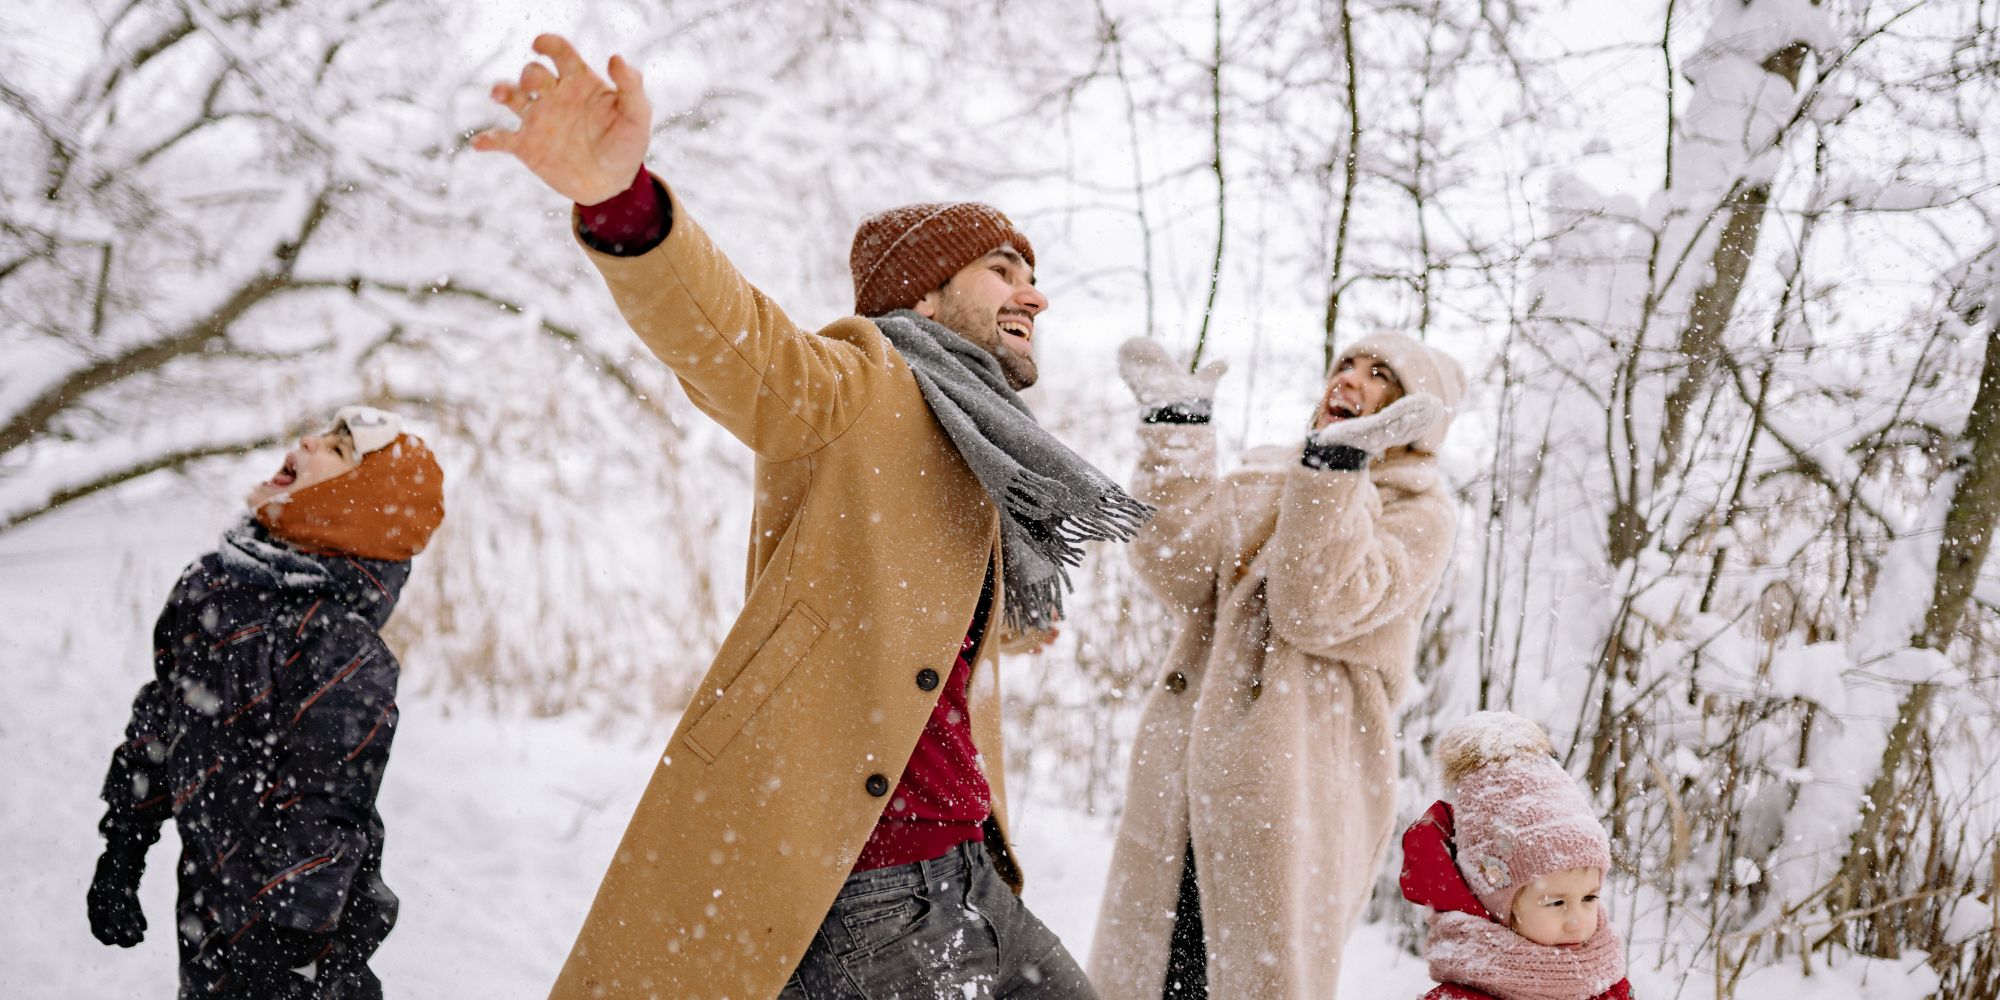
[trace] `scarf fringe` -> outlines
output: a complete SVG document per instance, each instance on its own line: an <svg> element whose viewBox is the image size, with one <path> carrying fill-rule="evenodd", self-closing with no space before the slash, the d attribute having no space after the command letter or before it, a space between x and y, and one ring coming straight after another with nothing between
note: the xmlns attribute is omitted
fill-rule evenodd
<svg viewBox="0 0 2000 1000"><path fill-rule="evenodd" d="M1023 519L1049 523L1051 537L1070 542L1099 541L1130 542L1157 509L1132 497L1113 482L1094 483L1095 494L1084 496L1060 481L1024 468L1019 470L1007 487L1008 509Z"/></svg>
<svg viewBox="0 0 2000 1000"><path fill-rule="evenodd" d="M1061 618L1063 595L1073 589L1067 569L1081 565L1086 541L1131 541L1156 509L1136 499L1043 429L1007 383L994 357L948 328L904 309L873 320L910 368L931 411L1001 511L1006 623L1017 630L1046 630Z"/></svg>
<svg viewBox="0 0 2000 1000"><path fill-rule="evenodd" d="M1054 627L1059 617L1062 592L1069 588L1067 573L1059 571L1056 576L1033 582L1010 583L1004 618L1006 625L1017 633L1042 632ZM1015 600L1017 589L1023 600Z"/></svg>

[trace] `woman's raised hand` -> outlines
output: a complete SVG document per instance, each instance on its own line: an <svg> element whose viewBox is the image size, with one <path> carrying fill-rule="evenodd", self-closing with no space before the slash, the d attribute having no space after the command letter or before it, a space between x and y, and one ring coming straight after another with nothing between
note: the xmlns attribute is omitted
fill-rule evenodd
<svg viewBox="0 0 2000 1000"><path fill-rule="evenodd" d="M1119 347L1117 364L1119 373L1142 406L1148 408L1186 404L1200 404L1204 417L1215 394L1217 384L1227 370L1227 363L1219 360L1203 366L1198 372L1189 373L1186 367L1174 361L1165 347L1154 338L1139 336L1128 339Z"/></svg>
<svg viewBox="0 0 2000 1000"><path fill-rule="evenodd" d="M1325 446L1344 446L1356 448L1380 459L1390 448L1417 442L1440 420L1446 416L1447 408L1437 396L1426 392L1415 392L1397 399L1376 413L1332 422L1309 435L1310 443Z"/></svg>
<svg viewBox="0 0 2000 1000"><path fill-rule="evenodd" d="M534 39L533 50L549 59L555 70L540 61L528 62L515 83L499 82L491 91L492 99L520 117L519 129L492 128L473 137L472 146L479 151L510 153L553 190L576 203L592 206L627 190L641 167L648 144L652 112L638 71L616 54L608 62L609 83L590 70L572 45L559 35L543 34Z"/></svg>

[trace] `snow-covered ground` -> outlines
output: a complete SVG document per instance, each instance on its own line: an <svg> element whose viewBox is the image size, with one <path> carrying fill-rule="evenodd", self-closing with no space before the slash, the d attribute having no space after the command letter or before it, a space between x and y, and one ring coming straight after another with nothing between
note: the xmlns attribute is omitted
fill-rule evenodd
<svg viewBox="0 0 2000 1000"><path fill-rule="evenodd" d="M155 848L141 893L152 929L140 948L105 949L90 936L82 902L97 850L98 784L133 694L147 671L147 626L181 565L208 545L230 515L225 485L162 480L113 498L82 504L0 538L0 753L8 768L7 807L0 815L0 882L7 902L0 913L0 996L21 999L167 997L175 974L171 933L173 836ZM381 803L389 833L384 875L403 900L400 923L374 962L393 998L504 998L545 996L672 721L605 731L592 719L503 717L454 705L426 689L423 663L405 664L402 722ZM1086 955L1109 854L1109 822L1023 788L1015 790L1014 820L1030 879L1028 902L1080 956ZM1762 970L1740 985L1738 995L1761 999L1921 997L1933 981L1910 961L1860 974L1802 978L1795 967ZM1421 962L1394 946L1388 928L1366 926L1349 943L1340 994L1352 998L1415 998L1428 984ZM1703 977L1634 969L1641 997L1712 997Z"/></svg>

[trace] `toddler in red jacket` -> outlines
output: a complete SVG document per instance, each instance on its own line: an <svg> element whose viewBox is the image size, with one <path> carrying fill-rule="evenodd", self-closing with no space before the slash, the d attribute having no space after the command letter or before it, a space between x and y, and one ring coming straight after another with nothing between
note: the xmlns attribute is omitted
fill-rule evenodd
<svg viewBox="0 0 2000 1000"><path fill-rule="evenodd" d="M1435 987L1422 1000L1630 1000L1622 944L1598 898L1604 875L1610 864L1608 837L1583 794L1556 759L1548 737L1538 725L1512 713L1480 711L1446 732L1436 752L1451 801L1436 801L1403 835L1405 859L1400 881L1405 898L1431 909L1424 952Z"/></svg>

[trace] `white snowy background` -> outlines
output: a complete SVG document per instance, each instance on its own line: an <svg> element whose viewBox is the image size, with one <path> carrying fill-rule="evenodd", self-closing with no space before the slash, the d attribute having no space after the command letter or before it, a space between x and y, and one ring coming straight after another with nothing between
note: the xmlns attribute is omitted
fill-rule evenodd
<svg viewBox="0 0 2000 1000"><path fill-rule="evenodd" d="M1407 814L1436 798L1427 740L1473 708L1509 706L1547 724L1612 826L1621 866L1609 888L1641 998L2000 996L2000 736L1994 646L2000 579L1978 567L1952 628L1928 635L1954 519L2000 502L1964 485L2000 436L1969 417L1982 367L1999 367L2000 2L1737 0L1399 2L1371 0L516 3L14 0L0 14L0 751L8 767L0 881L0 996L157 997L172 988L170 833L142 889L153 931L133 952L97 946L83 916L103 766L147 665L147 627L181 565L210 545L296 432L355 399L406 411L436 445L451 478L448 525L419 563L390 637L404 657L403 720L383 794L389 880L404 910L376 965L395 997L540 997L552 980L660 745L740 599L748 455L705 422L625 329L565 232L568 209L510 162L470 154L464 136L503 117L483 97L542 29L567 32L594 63L622 51L645 72L658 126L650 159L742 269L809 326L846 310L845 247L861 214L908 201L974 197L1002 206L1034 239L1052 310L1040 327L1038 413L1111 472L1130 466L1132 406L1111 372L1116 343L1138 333L1233 363L1217 411L1225 447L1295 439L1320 380L1326 340L1404 329L1458 355L1475 383L1444 460L1464 503L1453 577L1437 603L1402 735ZM1080 955L1088 951L1134 712L1165 636L1113 551L1087 565L1061 642L1006 664L1012 805L1034 907ZM1343 996L1415 997L1427 983L1390 862L1344 968ZM1857 829L1882 863L1854 868Z"/></svg>

